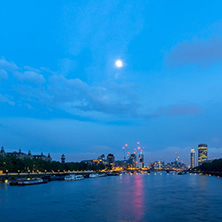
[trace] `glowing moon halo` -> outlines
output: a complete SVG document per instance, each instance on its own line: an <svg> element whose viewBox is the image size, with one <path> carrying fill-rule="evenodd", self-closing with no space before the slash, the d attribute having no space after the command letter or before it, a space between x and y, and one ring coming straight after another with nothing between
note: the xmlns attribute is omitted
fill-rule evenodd
<svg viewBox="0 0 222 222"><path fill-rule="evenodd" d="M118 68L122 68L123 66L123 62L120 60L116 60L115 62L115 66Z"/></svg>

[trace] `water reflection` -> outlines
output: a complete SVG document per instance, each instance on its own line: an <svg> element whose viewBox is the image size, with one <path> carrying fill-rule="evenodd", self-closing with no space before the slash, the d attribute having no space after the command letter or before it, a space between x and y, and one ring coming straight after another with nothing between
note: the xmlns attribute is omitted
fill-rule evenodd
<svg viewBox="0 0 222 222"><path fill-rule="evenodd" d="M133 207L135 210L136 221L139 221L144 214L144 188L143 181L144 181L142 176L140 175L135 175L134 178L134 186L133 184L134 190L132 203ZM148 198L147 196L146 198Z"/></svg>

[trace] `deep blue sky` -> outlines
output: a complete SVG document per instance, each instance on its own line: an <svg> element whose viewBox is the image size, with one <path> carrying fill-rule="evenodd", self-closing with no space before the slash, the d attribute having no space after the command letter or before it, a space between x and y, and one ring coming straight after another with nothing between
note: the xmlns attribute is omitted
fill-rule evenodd
<svg viewBox="0 0 222 222"><path fill-rule="evenodd" d="M189 152L191 148L197 149L198 143L207 143L209 147L209 159L222 157L222 22L221 0L210 1L192 0L181 1L175 0L125 1L60 1L1 1L0 8L0 144L8 151L22 149L25 153L30 149L33 153L50 152L54 159L58 159L62 152L66 154L67 160L78 161L89 158L96 158L99 154L113 152L119 159L123 158L122 147L127 142L131 153L136 145L139 140L144 148L146 162L157 160L173 161L177 151L185 163L189 163ZM114 64L117 59L121 59L125 65L121 68L116 68Z"/></svg>

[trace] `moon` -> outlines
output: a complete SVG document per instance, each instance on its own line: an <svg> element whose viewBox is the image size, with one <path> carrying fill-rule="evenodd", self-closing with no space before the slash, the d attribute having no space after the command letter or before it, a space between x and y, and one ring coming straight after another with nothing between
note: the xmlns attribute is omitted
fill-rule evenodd
<svg viewBox="0 0 222 222"><path fill-rule="evenodd" d="M122 68L123 67L123 63L122 60L116 60L115 62L115 66L118 68Z"/></svg>

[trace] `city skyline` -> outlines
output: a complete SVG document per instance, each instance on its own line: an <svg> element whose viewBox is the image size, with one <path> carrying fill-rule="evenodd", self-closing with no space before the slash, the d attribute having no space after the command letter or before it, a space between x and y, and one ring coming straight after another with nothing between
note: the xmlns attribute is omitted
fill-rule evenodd
<svg viewBox="0 0 222 222"><path fill-rule="evenodd" d="M179 2L175 0L167 4L165 0L144 2L132 1L72 1L40 1L36 4L28 1L18 2L3 2L1 6L0 21L1 27L0 48L0 145L11 151L21 149L35 153L43 151L51 154L55 159L59 159L61 152L65 154L68 161L77 161L105 153L115 153L118 159L122 159L122 147L126 142L132 150L138 140L143 144L146 163L157 160L171 162L176 151L187 165L190 161L190 148L196 148L201 142L209 145L209 159L222 158L221 94L222 46L222 19L220 9L222 4L219 0L206 4L199 0L194 1Z"/></svg>
<svg viewBox="0 0 222 222"><path fill-rule="evenodd" d="M206 161L207 160L211 161L215 159L216 159L216 157L212 158L211 157L208 153L208 148L207 144L199 144L197 148L197 150L198 156L194 155L196 154L195 148L192 148L189 154L189 160L184 162L184 158L180 156L178 152L175 152L175 154L171 155L169 159L165 159L161 156L162 157L157 158L150 156L148 159L144 154L144 147L140 147L140 142L137 142L137 148L131 150L126 148L128 148L128 144L121 148L123 149L123 155L117 155L114 153L111 155L114 155L114 160L116 157L116 160L120 161L129 160L131 155L136 155L136 159L138 167L141 168L145 165L148 166L153 162L157 162L161 161L167 163L165 162L170 162L177 161L186 164L189 169L189 167L193 168L202 164L202 162ZM27 151L28 154L23 153L20 148L18 152L14 150L10 152L6 152L4 147L2 145L0 153L5 154L9 153L10 155L14 153L14 156L19 156L19 154L23 154L25 156L29 157L33 156L31 150ZM84 160L80 159L74 161L72 157L70 158L68 153L68 160L65 156L65 155L60 153L55 156L54 160L59 161L61 160L61 156L66 159L70 162L81 162ZM95 155L99 156L95 152L93 155L89 153L88 159L90 160L95 159ZM35 156L42 157L46 157L43 153L42 151L40 155L35 155L38 153L34 153L34 155ZM47 156L51 158L51 154L49 152ZM111 154L110 152L106 153L107 154ZM101 159L101 156L97 157ZM103 152L102 156L105 155ZM145 158L146 161L144 161L144 156Z"/></svg>

